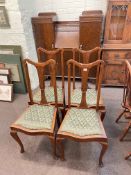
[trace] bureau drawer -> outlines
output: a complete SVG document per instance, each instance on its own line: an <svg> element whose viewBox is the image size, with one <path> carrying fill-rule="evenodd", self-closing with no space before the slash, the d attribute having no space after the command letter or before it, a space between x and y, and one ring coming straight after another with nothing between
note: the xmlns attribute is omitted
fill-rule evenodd
<svg viewBox="0 0 131 175"><path fill-rule="evenodd" d="M125 77L125 67L124 60L122 59L117 60L111 59L107 59L109 60L105 60L104 75L103 80L103 84L116 86L123 85Z"/></svg>
<svg viewBox="0 0 131 175"><path fill-rule="evenodd" d="M121 59L131 59L131 51L126 51L128 50L123 51L122 49L122 51L118 50L114 50L108 51L104 50L106 51L103 51L102 58L103 60L114 59L116 60Z"/></svg>

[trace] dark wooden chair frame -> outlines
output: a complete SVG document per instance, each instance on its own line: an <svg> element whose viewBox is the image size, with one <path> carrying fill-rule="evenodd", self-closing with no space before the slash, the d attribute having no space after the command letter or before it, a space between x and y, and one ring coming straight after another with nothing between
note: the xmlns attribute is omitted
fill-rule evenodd
<svg viewBox="0 0 131 175"><path fill-rule="evenodd" d="M116 122L117 124L118 122L124 114L130 112L131 110L131 66L130 64L126 59L125 64L126 64L125 69L125 80L124 84L123 97L122 108L124 108L124 109L121 114L117 117Z"/></svg>
<svg viewBox="0 0 131 175"><path fill-rule="evenodd" d="M11 125L11 129L10 133L11 135L16 141L19 145L21 149L21 153L25 152L24 151L24 147L20 139L17 134L17 132L20 132L29 135L33 136L40 135L47 135L49 138L53 147L53 154L55 158L56 152L55 154L56 149L55 134L55 125L57 118L58 105L57 104L57 94L56 81L56 77L55 68L56 64L55 60L53 60L51 59L43 63L36 63L30 60L31 59L26 59L24 60L23 61L24 69L26 80L29 97L30 100L29 105L31 105L38 104L43 106L46 105L46 106L49 105L46 99L44 89L45 89L45 85L44 74L45 68L48 66L50 66L51 70L51 84L54 88L55 100L55 110L54 114L53 119L51 130L46 129L34 130L28 129L21 126L15 124L15 123ZM31 88L31 84L28 67L28 63L29 64L35 67L37 71L39 80L39 85L41 92L41 101L38 103L34 102Z"/></svg>
<svg viewBox="0 0 131 175"><path fill-rule="evenodd" d="M91 50L87 50L89 51L78 49L76 48L72 49L73 53L73 59L76 60L76 54L77 52L80 56L80 54L83 55L79 58L81 58L80 62L85 64L89 64L90 62L90 56L94 53L98 53L97 61L98 60L102 59L101 58L102 50L100 47L97 47ZM98 88L98 79L100 71L99 67L98 66L96 72L96 76L95 80L96 79L95 89L97 92ZM104 119L106 111L105 106L103 103L103 100L101 105L99 105L99 109L100 108L102 112L103 118ZM75 67L77 66L73 65L73 76L72 74L73 80L73 90L76 88L75 81L76 80L75 75ZM77 104L70 104L73 106L77 106ZM96 105L93 105L92 108L95 108Z"/></svg>
<svg viewBox="0 0 131 175"><path fill-rule="evenodd" d="M117 117L116 122L117 124L118 122L123 116L128 119L131 119L131 67L130 63L126 60L125 63L125 81L124 85L123 98L122 106L124 109L121 114ZM121 136L120 137L120 141L123 141L124 138L128 132L131 127L131 120L130 120L124 130ZM131 153L130 153L124 158L127 159L131 156ZM124 116L125 113L126 115L126 113L130 115L130 116L126 117L128 116Z"/></svg>
<svg viewBox="0 0 131 175"><path fill-rule="evenodd" d="M108 147L108 140L106 135L104 129L101 119L102 117L101 113L99 109L99 105L100 95L101 85L103 70L104 63L102 60L98 60L92 63L86 64L79 63L76 61L72 59L68 61L68 106L69 110L66 112L68 113L70 109L71 107L71 89L70 91L71 85L71 64L76 66L79 68L80 68L82 76L82 85L81 89L82 93L82 97L81 102L79 106L76 107L79 109L90 109L87 104L86 99L87 83L89 72L89 70L95 66L98 66L100 71L98 79L98 89L97 102L96 106L94 110L96 109L96 111L100 113L100 117L99 120L103 133L102 135L85 136L83 137L77 136L77 135L66 132L62 132L58 130L57 134L57 138L56 141L60 151L60 156L63 161L64 159L64 154L63 139L67 138L72 139L79 142L93 142L91 141L99 142L102 146L102 148L99 159L99 165L102 166L103 164L102 159ZM60 127L61 129L62 125L62 123Z"/></svg>
<svg viewBox="0 0 131 175"><path fill-rule="evenodd" d="M66 106L65 99L65 91L64 76L64 59L63 57L64 53L64 49L57 49L51 50L47 50L43 48L39 47L37 50L38 58L38 62L43 62L42 57L44 53L46 56L46 58L44 59L48 60L52 59L56 61L57 63L57 54L60 54L61 58L61 70L62 84L63 98L63 102L61 103L58 102L58 107L64 107L64 110ZM57 70L56 71L57 73Z"/></svg>

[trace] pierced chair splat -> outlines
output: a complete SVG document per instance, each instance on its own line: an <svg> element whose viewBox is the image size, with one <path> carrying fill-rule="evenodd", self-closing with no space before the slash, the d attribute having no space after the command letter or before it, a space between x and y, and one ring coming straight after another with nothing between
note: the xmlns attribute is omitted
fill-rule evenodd
<svg viewBox="0 0 131 175"><path fill-rule="evenodd" d="M57 133L57 137L56 141L60 151L60 155L61 159L64 159L64 149L63 144L62 142L64 138L68 138L79 142L97 142L101 144L102 148L99 159L99 165L101 166L103 165L102 158L108 147L108 141L103 125L101 118L101 113L99 109L100 93L101 87L101 83L103 71L103 66L104 62L102 60L98 60L92 63L86 64L82 64L72 59L68 61L68 110L65 116ZM76 107L72 107L71 104L71 92L72 94L71 87L71 65L74 66L74 65L81 70L81 76L82 80L81 87L81 99L80 104ZM91 108L88 104L88 94L87 96L88 91L87 87L88 87L87 81L90 70L95 67L99 66L100 71L99 75L98 86L97 100L95 108Z"/></svg>
<svg viewBox="0 0 131 175"><path fill-rule="evenodd" d="M20 146L22 154L24 151L24 147L20 139L17 134L19 132L29 135L33 136L38 135L47 135L50 140L53 147L53 154L55 158L55 153L56 147L55 149L56 144L55 137L55 125L57 118L57 113L58 109L57 102L57 92L56 83L55 68L56 64L55 60L51 59L43 63L36 63L32 61L29 59L25 59L23 62L28 92L30 101L29 104L30 104L21 116L11 125L11 129L10 133L11 135L16 141ZM34 102L33 97L33 95L31 87L31 82L28 67L29 65L35 67L36 71L38 75L40 92L41 92L40 100L38 103ZM55 105L50 105L46 98L45 91L45 81L44 76L45 68L47 67L50 66L51 76L52 82L52 86L54 90L54 93Z"/></svg>
<svg viewBox="0 0 131 175"><path fill-rule="evenodd" d="M92 54L97 53L97 60L100 60L101 54L102 49L100 47L96 47L96 48L87 51L79 49L73 49L73 58L75 61L77 60L76 55L77 52L80 56L79 62L84 64L88 64L92 61L91 60L90 58ZM94 84L95 88L90 88L88 87L86 98L88 99L88 105L92 107L93 108L95 108L97 101L98 82L100 80L98 80L100 72L100 70L98 66L97 67L96 69L95 67L90 71L95 70L96 72L93 79ZM75 75L76 71L76 67L77 66L73 65L73 76L72 74L73 80L73 86L71 100L71 106L77 106L80 104L82 93L81 95L81 90L80 88L76 88L76 77ZM99 108L103 111L103 118L105 115L105 106L101 95L100 98ZM89 80L90 78L90 73L89 74Z"/></svg>
<svg viewBox="0 0 131 175"><path fill-rule="evenodd" d="M65 105L65 98L64 81L64 69L63 52L64 52L63 49L49 50L51 51L42 48L38 48L37 50L38 56L38 61L41 63L48 60L52 59L56 61L56 75L58 70L61 70L61 74L62 83L61 87L57 87L58 103L58 107L64 108L63 109L64 111ZM49 85L48 88L45 88L45 94L48 102L52 103L50 104L55 104L54 93L53 93L54 91L52 85L52 80L50 83L50 87ZM33 96L34 101L39 101L40 97L40 89L38 89L36 93ZM61 68L61 69L59 68L57 63L60 62ZM49 71L50 69L50 65L48 70Z"/></svg>

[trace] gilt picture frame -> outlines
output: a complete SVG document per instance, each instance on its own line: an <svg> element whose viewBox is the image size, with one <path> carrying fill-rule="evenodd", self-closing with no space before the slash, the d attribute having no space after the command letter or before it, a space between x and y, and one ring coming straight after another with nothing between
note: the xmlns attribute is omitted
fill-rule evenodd
<svg viewBox="0 0 131 175"><path fill-rule="evenodd" d="M13 84L7 84L9 85L5 84L0 84L0 101L4 101L11 102L13 98Z"/></svg>
<svg viewBox="0 0 131 175"><path fill-rule="evenodd" d="M8 16L6 11L5 6L0 6L0 28L9 28L10 27L9 22Z"/></svg>

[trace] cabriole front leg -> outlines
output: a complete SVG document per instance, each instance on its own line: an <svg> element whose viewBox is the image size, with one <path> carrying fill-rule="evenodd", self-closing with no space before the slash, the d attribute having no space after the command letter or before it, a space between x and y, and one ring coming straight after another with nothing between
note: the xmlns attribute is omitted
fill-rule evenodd
<svg viewBox="0 0 131 175"><path fill-rule="evenodd" d="M21 150L21 151L19 152L24 153L24 147L19 137L18 136L16 131L12 130L11 130L10 134L20 146Z"/></svg>

